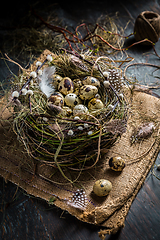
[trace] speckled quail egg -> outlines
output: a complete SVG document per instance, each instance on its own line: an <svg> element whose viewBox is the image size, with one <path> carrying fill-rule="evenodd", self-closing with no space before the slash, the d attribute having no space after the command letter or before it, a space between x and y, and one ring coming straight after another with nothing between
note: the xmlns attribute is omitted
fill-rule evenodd
<svg viewBox="0 0 160 240"><path fill-rule="evenodd" d="M95 86L89 85L85 85L81 87L79 93L79 97L83 100L89 100L94 97L97 92L98 92L98 88Z"/></svg>
<svg viewBox="0 0 160 240"><path fill-rule="evenodd" d="M78 96L74 93L70 93L66 95L64 100L65 100L66 105L70 107L75 107L76 105L81 103L81 101Z"/></svg>
<svg viewBox="0 0 160 240"><path fill-rule="evenodd" d="M109 165L112 170L117 171L122 171L124 169L125 165L125 161L120 157L111 157L109 160Z"/></svg>
<svg viewBox="0 0 160 240"><path fill-rule="evenodd" d="M73 110L73 115L76 116L74 115L79 115L84 114L88 112L88 108L82 104L79 104L75 106Z"/></svg>
<svg viewBox="0 0 160 240"><path fill-rule="evenodd" d="M66 117L68 117L72 115L72 109L66 106L63 106L61 114L61 116Z"/></svg>
<svg viewBox="0 0 160 240"><path fill-rule="evenodd" d="M72 81L69 77L67 77L63 78L63 80L59 83L58 88L58 89L62 94L66 95L70 93L73 93L74 89L74 85Z"/></svg>
<svg viewBox="0 0 160 240"><path fill-rule="evenodd" d="M82 82L84 86L85 85L92 85L98 87L100 87L100 81L94 77L90 76L88 76L84 78Z"/></svg>
<svg viewBox="0 0 160 240"><path fill-rule="evenodd" d="M90 100L88 104L88 108L89 110L93 110L102 109L104 106L103 102L101 100L97 98L94 98Z"/></svg>
<svg viewBox="0 0 160 240"><path fill-rule="evenodd" d="M78 97L79 93L79 88L75 88L74 92Z"/></svg>
<svg viewBox="0 0 160 240"><path fill-rule="evenodd" d="M99 179L101 180L97 180L94 184L93 187L93 191L97 196L102 197L108 195L112 188L112 183L109 181L105 179Z"/></svg>
<svg viewBox="0 0 160 240"><path fill-rule="evenodd" d="M63 99L64 101L64 99L63 95L59 92L55 92L51 95L57 95L62 97Z"/></svg>
<svg viewBox="0 0 160 240"><path fill-rule="evenodd" d="M53 74L51 78L51 85L55 87L57 89L59 84L63 79L61 76L57 74Z"/></svg>
<svg viewBox="0 0 160 240"><path fill-rule="evenodd" d="M73 80L74 88L80 88L82 85L82 81L79 79L75 79Z"/></svg>
<svg viewBox="0 0 160 240"><path fill-rule="evenodd" d="M64 104L64 99L62 95L58 93L53 93L48 99L48 103L50 103L54 105L62 107Z"/></svg>

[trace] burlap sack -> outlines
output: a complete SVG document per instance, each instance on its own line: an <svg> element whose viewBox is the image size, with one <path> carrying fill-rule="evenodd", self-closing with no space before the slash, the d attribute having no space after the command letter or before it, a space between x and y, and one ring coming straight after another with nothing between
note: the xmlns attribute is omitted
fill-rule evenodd
<svg viewBox="0 0 160 240"><path fill-rule="evenodd" d="M73 192L77 190L76 184L71 185L62 177L60 173L51 167L45 165L44 163L36 162L29 157L23 144L18 142L12 128L12 124L8 124L5 120L11 117L13 114L6 109L3 115L4 121L1 121L0 132L0 173L5 179L14 183L25 190L29 194L33 195L54 204L62 209L67 211L82 221L102 226L104 227L99 234L102 239L104 235L117 232L119 228L124 226L125 219L133 200L141 187L150 169L154 162L159 151L160 141L159 129L160 117L160 100L152 96L142 92L135 91L132 93L127 91L126 95L129 105L129 117L127 125L127 130L110 149L106 149L106 155L98 161L97 165L92 169L82 172L77 178L77 182L80 187L81 183L89 200L88 204L85 210L80 210L69 205L67 199L71 199ZM153 122L155 127L154 132L146 138L132 144L130 140L133 129L146 122ZM107 179L111 181L113 188L107 197L95 197L92 191L94 182L99 179ZM109 168L108 161L112 156L120 156L126 161L126 166L122 172L115 172ZM5 104L5 97L0 102L2 109ZM48 52L48 50L41 55L40 60L45 57ZM33 64L32 69L35 69Z"/></svg>

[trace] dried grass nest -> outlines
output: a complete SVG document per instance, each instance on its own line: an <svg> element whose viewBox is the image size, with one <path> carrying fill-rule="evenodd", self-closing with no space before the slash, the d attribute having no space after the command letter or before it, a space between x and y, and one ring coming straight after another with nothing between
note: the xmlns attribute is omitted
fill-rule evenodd
<svg viewBox="0 0 160 240"><path fill-rule="evenodd" d="M125 84L123 77L123 73L121 69L117 67L115 62L109 58L104 56L98 57L91 54L82 55L76 54L65 53L59 54L42 55L41 62L36 61L33 65L32 71L29 78L27 72L23 72L20 76L15 78L12 84L12 100L14 103L14 111L13 128L18 137L24 144L29 154L37 160L51 166L58 168L63 175L62 167L74 170L79 171L91 168L96 164L103 153L106 153L109 148L126 129L127 117L127 104L123 92L123 87ZM68 111L64 111L65 103L60 105L49 101L50 95L58 91L56 79L57 75L61 76L61 80L67 77L73 81L74 85L74 90L79 98L80 90L77 86L77 82L81 81L83 87L83 81L87 76L91 76L95 78L99 81L98 93L92 98L99 98L103 103L103 108L88 110L86 113L74 115ZM81 103L87 107L90 100L80 99ZM18 94L14 94L17 90ZM70 107L72 111L74 107Z"/></svg>

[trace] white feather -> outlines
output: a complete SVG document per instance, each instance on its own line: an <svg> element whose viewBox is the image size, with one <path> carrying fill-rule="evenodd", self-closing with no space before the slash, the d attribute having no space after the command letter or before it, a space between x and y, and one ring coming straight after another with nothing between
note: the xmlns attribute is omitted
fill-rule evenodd
<svg viewBox="0 0 160 240"><path fill-rule="evenodd" d="M52 67L48 67L44 69L42 74L39 78L40 81L39 86L41 90L47 97L48 98L55 92L55 88L51 85L51 78L53 74L54 74L56 69L55 66L50 66Z"/></svg>

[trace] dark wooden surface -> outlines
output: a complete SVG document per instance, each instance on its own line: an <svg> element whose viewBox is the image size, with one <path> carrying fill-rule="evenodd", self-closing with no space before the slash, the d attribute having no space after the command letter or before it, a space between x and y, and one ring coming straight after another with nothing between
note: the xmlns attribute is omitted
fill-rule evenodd
<svg viewBox="0 0 160 240"><path fill-rule="evenodd" d="M8 240L13 239L17 240L21 239L32 240L46 240L50 239L61 240L85 240L89 239L94 240L99 240L98 234L99 228L79 221L67 213L53 206L50 206L45 202L27 195L24 191L18 188L10 182L6 183L1 177L0 180L0 239L4 239ZM106 236L106 239L133 240L131 239L148 240L153 239L160 240L160 181L155 178L150 172L143 186L139 192L132 205L126 219L124 228L115 235ZM77 2L67 1L59 4L58 15L70 25L74 25L83 19L93 23L101 14L110 13L114 14L118 11L119 22L124 26L129 20L131 21L127 30L126 34L133 32L133 27L135 19L140 12L144 10L155 10L160 12L159 5L160 1L143 0L127 1L103 1L80 1L77 8ZM0 34L0 44L2 52L4 52L3 45L3 41L5 41L5 28L8 20L14 19L16 24L28 10L27 3L21 3L17 2L5 3L5 10L1 9ZM159 59L152 54L153 50L149 48L137 47L130 49L128 53L132 56L139 62L144 62L148 61L159 65ZM130 74L134 73L139 81L152 83L160 80L152 76L153 69L149 68L138 68L130 69ZM9 74L8 69L2 60L0 60L0 80L3 81ZM160 43L156 43L156 50L160 55ZM16 73L17 69L12 63L9 68ZM39 9L43 9L44 2L39 2ZM155 163L160 163L160 153ZM153 74L160 76L158 70ZM131 43L133 39L126 43L127 44ZM155 169L156 174L160 173ZM48 4L49 0L44 3Z"/></svg>

